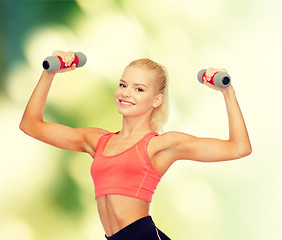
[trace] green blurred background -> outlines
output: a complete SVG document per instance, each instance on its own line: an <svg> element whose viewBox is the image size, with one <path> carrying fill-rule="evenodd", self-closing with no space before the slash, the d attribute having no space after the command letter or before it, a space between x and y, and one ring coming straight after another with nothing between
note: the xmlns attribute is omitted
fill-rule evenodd
<svg viewBox="0 0 282 240"><path fill-rule="evenodd" d="M47 121L54 121L74 127L94 126L116 131L120 129L121 119L116 111L113 99L114 90L125 67L132 60L143 57L148 57L167 66L170 78L170 118L165 130L178 130L199 136L228 138L227 120L222 95L198 84L196 77L198 70L211 66L228 68L249 130L254 152L249 156L240 160L220 163L200 163L189 161L180 161L171 167L158 187L151 206L151 214L159 228L173 239L210 240L236 240L240 239L257 240L278 240L282 238L281 143L282 126L281 100L282 5L280 0L138 0L17 1L0 0L0 148L0 240L103 240L104 232L97 214L93 183L90 176L91 158L85 154L60 150L32 139L20 131L18 126L27 101L41 73L43 59L57 49L80 51L87 55L88 61L85 67L73 72L56 76L46 106L45 117Z"/></svg>

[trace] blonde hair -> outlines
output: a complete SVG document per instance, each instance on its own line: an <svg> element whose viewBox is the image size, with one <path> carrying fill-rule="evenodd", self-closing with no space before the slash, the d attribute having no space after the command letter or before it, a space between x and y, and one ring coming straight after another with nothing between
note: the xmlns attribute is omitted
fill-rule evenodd
<svg viewBox="0 0 282 240"><path fill-rule="evenodd" d="M162 94L163 96L163 100L162 104L153 110L151 120L151 125L152 129L156 132L158 132L162 131L164 126L167 121L168 115L168 77L167 71L165 67L147 58L142 58L144 59L139 59L131 62L127 67L131 66L140 67L140 68L153 71L155 75L154 82L157 94Z"/></svg>

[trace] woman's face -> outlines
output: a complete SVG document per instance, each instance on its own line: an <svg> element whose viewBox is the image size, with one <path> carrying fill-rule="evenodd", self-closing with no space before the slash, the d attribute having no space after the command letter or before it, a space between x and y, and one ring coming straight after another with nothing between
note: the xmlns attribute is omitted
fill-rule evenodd
<svg viewBox="0 0 282 240"><path fill-rule="evenodd" d="M159 106L159 101L163 99L161 94L156 94L153 83L153 72L148 70L132 66L128 66L125 70L122 76L118 87L115 92L115 102L119 113L124 116L131 117L135 117L140 116L146 114L151 114L151 113L155 107Z"/></svg>

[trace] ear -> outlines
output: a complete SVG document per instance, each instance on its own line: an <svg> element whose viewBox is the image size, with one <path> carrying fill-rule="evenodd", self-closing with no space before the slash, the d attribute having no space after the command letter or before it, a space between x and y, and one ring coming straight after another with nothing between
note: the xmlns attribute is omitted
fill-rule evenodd
<svg viewBox="0 0 282 240"><path fill-rule="evenodd" d="M163 94L158 94L155 98L155 99L153 103L153 107L156 108L160 106L163 102L163 98L164 98Z"/></svg>

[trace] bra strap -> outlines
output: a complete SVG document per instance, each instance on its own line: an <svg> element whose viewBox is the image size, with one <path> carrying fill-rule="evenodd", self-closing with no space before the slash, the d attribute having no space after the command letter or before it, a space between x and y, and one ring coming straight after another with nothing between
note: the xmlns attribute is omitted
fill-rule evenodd
<svg viewBox="0 0 282 240"><path fill-rule="evenodd" d="M152 137L160 135L158 133L154 132L150 132L150 134L148 134L144 140L145 145L147 148L147 146L150 141Z"/></svg>
<svg viewBox="0 0 282 240"><path fill-rule="evenodd" d="M115 132L109 132L111 133L107 133L103 135L102 135L98 141L96 149L96 152L103 152L104 149L107 143L113 134L115 134Z"/></svg>

